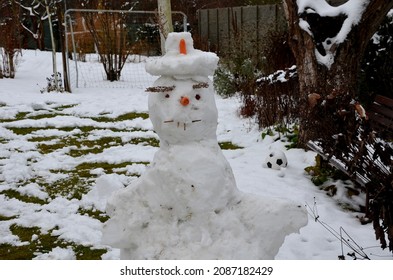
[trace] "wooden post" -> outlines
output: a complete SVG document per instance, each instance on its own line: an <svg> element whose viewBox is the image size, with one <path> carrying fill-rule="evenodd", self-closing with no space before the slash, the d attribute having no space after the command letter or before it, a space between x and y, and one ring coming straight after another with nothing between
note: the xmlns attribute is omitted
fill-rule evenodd
<svg viewBox="0 0 393 280"><path fill-rule="evenodd" d="M158 15L161 43L161 48L162 54L165 54L165 41L167 37L170 32L173 32L172 16L171 7L171 1L169 0L157 0L158 4Z"/></svg>

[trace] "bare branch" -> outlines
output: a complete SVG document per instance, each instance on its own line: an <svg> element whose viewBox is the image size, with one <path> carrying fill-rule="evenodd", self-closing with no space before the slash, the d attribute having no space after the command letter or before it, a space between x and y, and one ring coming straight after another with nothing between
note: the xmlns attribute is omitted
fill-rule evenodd
<svg viewBox="0 0 393 280"><path fill-rule="evenodd" d="M169 92L174 90L175 88L175 86L157 86L155 87L150 87L146 88L146 92L150 92L154 93L161 92Z"/></svg>

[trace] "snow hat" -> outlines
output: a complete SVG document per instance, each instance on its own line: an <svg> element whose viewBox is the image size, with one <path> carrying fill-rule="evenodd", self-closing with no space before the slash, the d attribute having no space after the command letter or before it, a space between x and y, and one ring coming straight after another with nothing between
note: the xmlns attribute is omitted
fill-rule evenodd
<svg viewBox="0 0 393 280"><path fill-rule="evenodd" d="M189 32L180 32L178 33L169 33L165 44L166 54L160 58L151 60L146 63L146 71L150 74L156 76L171 76L181 78L181 77L208 76L212 76L217 66L219 59L215 53L201 51L193 48L193 40Z"/></svg>

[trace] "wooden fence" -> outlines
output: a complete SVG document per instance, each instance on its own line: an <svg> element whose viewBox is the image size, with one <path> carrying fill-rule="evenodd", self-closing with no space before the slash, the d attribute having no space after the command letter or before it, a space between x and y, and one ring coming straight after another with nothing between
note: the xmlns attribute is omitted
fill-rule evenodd
<svg viewBox="0 0 393 280"><path fill-rule="evenodd" d="M285 30L286 26L285 16L282 5L262 5L258 6L252 6L198 10L199 24L199 34L201 42L205 42L205 49L216 52L221 55L228 54L233 44L241 44L248 48L252 48L256 55L260 54L264 38L270 31L276 31Z"/></svg>

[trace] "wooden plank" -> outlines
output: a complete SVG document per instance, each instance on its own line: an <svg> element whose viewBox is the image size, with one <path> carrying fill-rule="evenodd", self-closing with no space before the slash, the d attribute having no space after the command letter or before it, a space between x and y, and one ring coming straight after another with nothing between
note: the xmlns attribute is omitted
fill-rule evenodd
<svg viewBox="0 0 393 280"><path fill-rule="evenodd" d="M384 96L377 95L374 102L369 111L368 114L372 126L376 132L380 134L381 137L386 138L393 138L393 100Z"/></svg>
<svg viewBox="0 0 393 280"><path fill-rule="evenodd" d="M383 115L372 112L369 112L369 116L370 120L373 124L377 124L382 126L385 127L392 127L393 125L393 120L389 119L384 116Z"/></svg>
<svg viewBox="0 0 393 280"><path fill-rule="evenodd" d="M374 102L376 102L380 104L384 104L386 106L391 108L392 110L393 108L393 99L391 99L387 97L379 95L377 95Z"/></svg>
<svg viewBox="0 0 393 280"><path fill-rule="evenodd" d="M370 111L376 113L377 113L384 116L392 121L393 121L393 109L388 107L386 107L380 104L376 103L375 103L371 106Z"/></svg>

